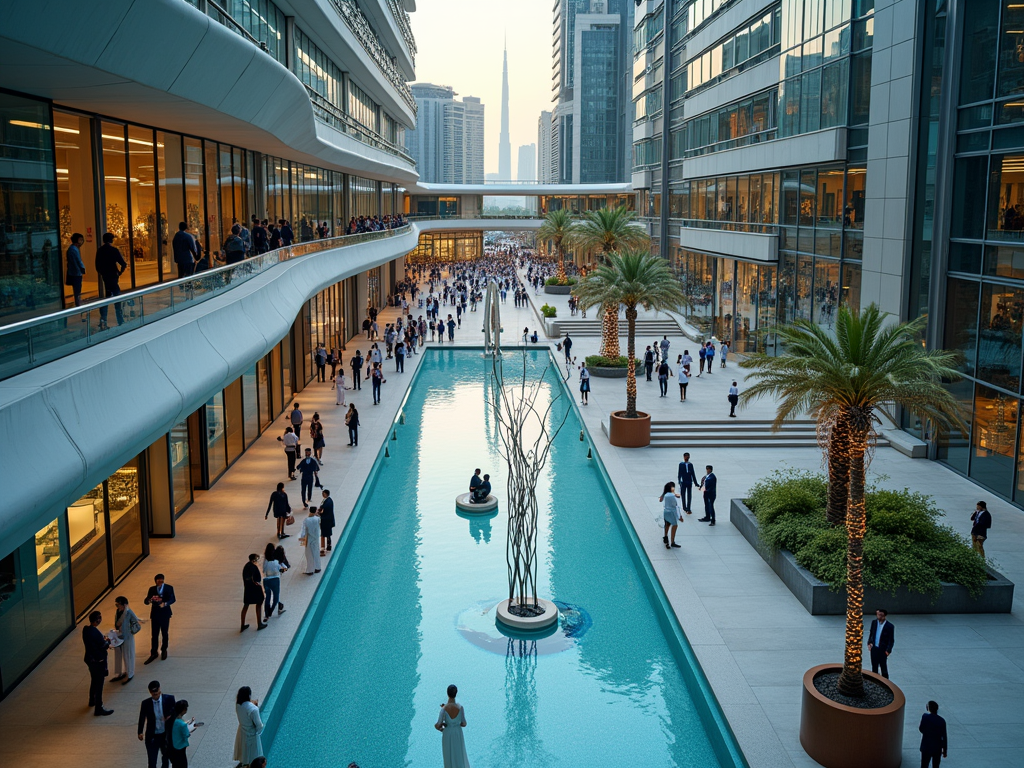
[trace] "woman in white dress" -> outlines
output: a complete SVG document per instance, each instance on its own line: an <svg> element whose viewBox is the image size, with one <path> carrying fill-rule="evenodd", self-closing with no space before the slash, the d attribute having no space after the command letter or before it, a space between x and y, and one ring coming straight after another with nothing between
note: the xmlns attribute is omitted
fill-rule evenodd
<svg viewBox="0 0 1024 768"><path fill-rule="evenodd" d="M248 766L255 759L264 755L261 737L264 727L258 708L258 700L251 698L251 687L245 686L239 689L236 699L236 714L239 725L236 734L233 759L238 761L241 766Z"/></svg>
<svg viewBox="0 0 1024 768"><path fill-rule="evenodd" d="M318 508L311 505L309 509L309 515L303 522L299 537L299 544L305 548L305 564L304 573L311 575L321 572L320 547L320 519L316 513Z"/></svg>
<svg viewBox="0 0 1024 768"><path fill-rule="evenodd" d="M136 654L134 634L141 630L141 625L136 615L128 606L128 598L120 596L115 599L116 610L115 619L115 630L123 642L114 649L116 675L110 682L121 680L123 686L131 681L134 675Z"/></svg>
<svg viewBox="0 0 1024 768"><path fill-rule="evenodd" d="M345 405L345 375L343 369L340 365L334 379L334 387L337 393L336 398L336 405Z"/></svg>
<svg viewBox="0 0 1024 768"><path fill-rule="evenodd" d="M454 684L447 688L448 701L442 705L438 719L434 727L442 733L442 740L443 762L444 768L471 768L466 750L463 729L467 725L463 706L456 702L457 688Z"/></svg>

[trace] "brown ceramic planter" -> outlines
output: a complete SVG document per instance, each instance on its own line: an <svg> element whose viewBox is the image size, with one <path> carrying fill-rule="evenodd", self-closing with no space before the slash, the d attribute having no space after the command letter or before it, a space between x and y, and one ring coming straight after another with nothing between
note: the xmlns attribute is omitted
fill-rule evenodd
<svg viewBox="0 0 1024 768"><path fill-rule="evenodd" d="M624 410L610 414L609 431L609 441L613 446L624 447L645 447L650 444L651 426L651 417L648 413L638 412L638 418L626 418Z"/></svg>
<svg viewBox="0 0 1024 768"><path fill-rule="evenodd" d="M842 670L842 664L826 664L811 668L804 674L801 712L800 741L808 755L826 768L899 768L902 760L905 696L896 685L878 675L864 670L863 676L890 689L894 696L893 702L886 707L868 710L850 707L832 701L817 691L813 684L814 677L824 671Z"/></svg>

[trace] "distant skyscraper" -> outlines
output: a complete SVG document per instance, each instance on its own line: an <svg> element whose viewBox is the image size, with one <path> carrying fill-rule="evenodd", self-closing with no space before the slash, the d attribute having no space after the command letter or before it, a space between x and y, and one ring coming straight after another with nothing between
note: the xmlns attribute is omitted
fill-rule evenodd
<svg viewBox="0 0 1024 768"><path fill-rule="evenodd" d="M502 84L501 127L499 141L499 163L498 172L500 180L512 180L511 155L511 148L509 136L509 96L507 50L507 45L504 52Z"/></svg>
<svg viewBox="0 0 1024 768"><path fill-rule="evenodd" d="M553 179L552 168L552 155L551 151L552 143L552 113L548 111L542 111L538 119L537 164L537 180L542 183L551 183Z"/></svg>
<svg viewBox="0 0 1024 768"><path fill-rule="evenodd" d="M410 87L420 110L416 129L406 132L406 148L416 161L421 181L447 183L482 183L484 156L484 107L479 98L469 97L456 101L453 87L418 82Z"/></svg>
<svg viewBox="0 0 1024 768"><path fill-rule="evenodd" d="M532 181L536 180L536 144L532 144L522 145L518 147L517 181Z"/></svg>

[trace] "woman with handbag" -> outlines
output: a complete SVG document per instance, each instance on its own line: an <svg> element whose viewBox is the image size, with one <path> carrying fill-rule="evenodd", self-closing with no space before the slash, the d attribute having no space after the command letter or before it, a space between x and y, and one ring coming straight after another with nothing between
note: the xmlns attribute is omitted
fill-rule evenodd
<svg viewBox="0 0 1024 768"><path fill-rule="evenodd" d="M114 648L116 676L112 678L109 682L122 681L122 685L128 684L134 677L136 652L134 637L141 629L141 624L132 609L128 608L128 598L119 595L115 600L116 611L114 624L115 630L123 642Z"/></svg>
<svg viewBox="0 0 1024 768"><path fill-rule="evenodd" d="M304 574L309 575L321 572L320 547L320 519L317 514L317 507L312 505L309 508L309 515L303 522L298 542L305 549L305 561Z"/></svg>
<svg viewBox="0 0 1024 768"><path fill-rule="evenodd" d="M325 441L323 431L323 426L318 413L314 413L311 421L309 430L313 448L313 453L319 464L323 465L322 458L323 450L325 446Z"/></svg>
<svg viewBox="0 0 1024 768"><path fill-rule="evenodd" d="M277 547L272 543L268 543L264 551L263 584L266 597L264 607L265 616L269 620L276 607L280 616L285 610L284 605L280 601L280 595L281 575L288 570L288 565L283 553L283 547Z"/></svg>
<svg viewBox="0 0 1024 768"><path fill-rule="evenodd" d="M248 561L244 567L242 573L244 594L243 595L243 607L241 613L241 627L240 632L244 632L250 625L245 622L248 610L250 605L254 605L257 618L257 631L267 628L267 624L262 621L262 609L265 598L259 566L257 564L260 558L258 554L254 553L249 555Z"/></svg>

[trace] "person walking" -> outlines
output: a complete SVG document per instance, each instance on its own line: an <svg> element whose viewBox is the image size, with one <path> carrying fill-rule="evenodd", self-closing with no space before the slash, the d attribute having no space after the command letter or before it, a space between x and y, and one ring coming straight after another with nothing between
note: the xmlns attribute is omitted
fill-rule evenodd
<svg viewBox="0 0 1024 768"><path fill-rule="evenodd" d="M276 607L279 615L285 611L284 607L280 600L281 574L287 571L287 566L278 559L278 550L272 543L268 543L265 548L263 559L263 584L265 597L264 606L264 613L268 621Z"/></svg>
<svg viewBox="0 0 1024 768"><path fill-rule="evenodd" d="M265 599L260 570L258 564L260 557L256 552L249 555L248 561L243 567L242 573L243 583L243 607L241 613L241 633L251 626L245 622L250 604L254 606L257 618L257 631L264 629L267 625L262 620L261 612Z"/></svg>
<svg viewBox="0 0 1024 768"><path fill-rule="evenodd" d="M138 739L144 742L147 752L148 768L157 768L157 755L162 756L161 768L168 768L169 764L168 738L174 711L175 697L168 694L162 694L160 683L154 680L149 683L148 688L150 696L141 703L138 721Z"/></svg>
<svg viewBox="0 0 1024 768"><path fill-rule="evenodd" d="M668 385L668 380L672 373L669 363L663 358L658 367L658 377L660 392L660 397L667 397Z"/></svg>
<svg viewBox="0 0 1024 768"><path fill-rule="evenodd" d="M299 439L293 428L294 427L286 427L284 435L277 438L278 441L282 442L286 456L288 475L290 480L295 480L295 470L297 450L299 443Z"/></svg>
<svg viewBox="0 0 1024 768"><path fill-rule="evenodd" d="M321 540L320 545L322 557L332 550L332 533L336 523L334 511L334 500L331 498L329 489L322 489L322 501L319 512L320 518L320 530Z"/></svg>
<svg viewBox="0 0 1024 768"><path fill-rule="evenodd" d="M678 524L681 520L679 495L675 492L676 484L670 481L664 485L663 493L659 499L663 504L664 533L663 541L667 549L676 548L681 548L675 541Z"/></svg>
<svg viewBox="0 0 1024 768"><path fill-rule="evenodd" d="M659 342L661 357L661 361L668 361L668 353L670 346L670 342L667 338L667 335L663 335L663 339Z"/></svg>
<svg viewBox="0 0 1024 768"><path fill-rule="evenodd" d="M183 699L175 702L174 709L174 718L171 728L168 751L170 756L171 768L188 768L186 751L189 744L189 738L194 728L194 718L190 721L186 721L185 717L188 711L188 701Z"/></svg>
<svg viewBox="0 0 1024 768"><path fill-rule="evenodd" d="M921 755L921 768L928 768L928 764L931 763L932 768L939 768L942 758L948 757L948 746L946 720L938 715L939 704L931 699L927 704L926 712L922 716L919 731L922 735L920 747Z"/></svg>
<svg viewBox="0 0 1024 768"><path fill-rule="evenodd" d="M706 364L707 350L706 346L702 344L699 349L698 353L699 357L699 371L697 375L698 379L704 372Z"/></svg>
<svg viewBox="0 0 1024 768"><path fill-rule="evenodd" d="M380 403L381 393L381 387L385 380L379 363L374 363L371 373L372 378L371 385L373 400L373 404L376 405Z"/></svg>
<svg viewBox="0 0 1024 768"><path fill-rule="evenodd" d="M721 362L721 368L727 368L727 358L730 351L730 347L728 341L723 341L720 352Z"/></svg>
<svg viewBox="0 0 1024 768"><path fill-rule="evenodd" d="M689 370L688 365L684 364L682 360L682 356L681 355L677 364L677 376L680 392L680 402L686 402L686 393L689 381Z"/></svg>
<svg viewBox="0 0 1024 768"><path fill-rule="evenodd" d="M66 252L66 262L65 285L71 287L75 307L81 306L82 284L86 271L80 249L86 239L79 233L73 233L71 239L71 243Z"/></svg>
<svg viewBox="0 0 1024 768"><path fill-rule="evenodd" d="M291 510L287 494L284 490L285 486L283 482L279 482L276 487L275 491L271 493L267 510L265 514L265 521L269 516L271 511L273 511L276 523L278 540L288 537L284 530L287 520L291 513Z"/></svg>
<svg viewBox="0 0 1024 768"><path fill-rule="evenodd" d="M588 405L589 392L591 387L590 383L591 375L587 367L585 362L581 365L580 374L580 385L581 405Z"/></svg>
<svg viewBox="0 0 1024 768"><path fill-rule="evenodd" d="M314 485L319 482L318 472L320 467L319 461L312 457L312 450L309 448L305 448L305 456L299 463L297 468L301 478L301 500L304 508L308 508L308 503L312 498Z"/></svg>
<svg viewBox="0 0 1024 768"><path fill-rule="evenodd" d="M394 354L396 365L396 372L404 372L404 365L406 353L406 345L404 341L399 341L395 347Z"/></svg>
<svg viewBox="0 0 1024 768"><path fill-rule="evenodd" d="M442 733L442 751L444 768L470 768L463 730L467 724L464 707L455 700L459 689L454 685L449 685L447 689L448 701L442 704L438 719L434 726L436 730Z"/></svg>
<svg viewBox="0 0 1024 768"><path fill-rule="evenodd" d="M336 373L333 378L334 382L333 388L336 390L336 405L345 405L345 397L346 381L344 372L342 367L339 366Z"/></svg>
<svg viewBox="0 0 1024 768"><path fill-rule="evenodd" d="M644 358L644 364L646 375L646 380L650 382L652 379L652 375L654 368L655 358L655 354L650 345L648 345L645 351Z"/></svg>
<svg viewBox="0 0 1024 768"><path fill-rule="evenodd" d="M705 516L698 520L702 522L709 522L710 526L716 526L714 504L717 494L717 478L713 472L713 467L710 465L706 465L706 475L702 478L698 487L703 491L703 495L705 511Z"/></svg>
<svg viewBox="0 0 1024 768"><path fill-rule="evenodd" d="M149 664L157 659L157 653L159 636L162 635L162 645L160 651L160 658L166 661L168 644L169 624L173 612L171 606L176 600L173 587L165 582L163 573L157 573L154 578L154 586L150 587L144 603L151 606L150 618L152 633L151 655L144 664Z"/></svg>
<svg viewBox="0 0 1024 768"><path fill-rule="evenodd" d="M716 349L713 343L709 341L706 346L706 371L709 375L713 374L714 359L716 354Z"/></svg>
<svg viewBox="0 0 1024 768"><path fill-rule="evenodd" d="M383 360L383 355L377 344L374 344L371 349L368 355L368 361L370 365L367 371L366 378L369 379L371 378L373 366L382 366Z"/></svg>
<svg viewBox="0 0 1024 768"><path fill-rule="evenodd" d="M363 358L359 350L356 350L355 355L350 361L350 365L352 369L353 381L354 383L353 390L361 390L361 372L364 362Z"/></svg>
<svg viewBox="0 0 1024 768"><path fill-rule="evenodd" d="M173 259L177 267L177 275L179 279L193 275L200 256L195 239L188 231L188 225L184 221L178 223L178 230L172 238L172 245Z"/></svg>
<svg viewBox="0 0 1024 768"><path fill-rule="evenodd" d="M984 543L987 539L988 531L992 524L992 518L985 501L978 501L975 512L971 514L972 527L971 531L972 547L982 558L986 557L984 549Z"/></svg>
<svg viewBox="0 0 1024 768"><path fill-rule="evenodd" d="M110 639L104 636L99 626L102 621L102 615L100 611L94 611L89 614L89 624L82 629L82 637L85 650L84 660L89 670L90 677L89 700L88 706L93 707L95 716L107 716L113 714L113 710L106 709L103 705L103 690L104 678L108 675L107 658L107 653L110 646Z"/></svg>
<svg viewBox="0 0 1024 768"><path fill-rule="evenodd" d="M730 410L729 417L736 418L735 410L738 404L739 391L737 381L733 381L729 389L727 398L730 404Z"/></svg>
<svg viewBox="0 0 1024 768"><path fill-rule="evenodd" d="M305 575L312 575L320 572L321 568L319 540L320 536L320 526L316 507L312 505L309 509L309 515L303 522L298 542L304 549L305 560L304 571Z"/></svg>
<svg viewBox="0 0 1024 768"><path fill-rule="evenodd" d="M572 358L571 354L571 350L573 343L568 332L567 331L565 338L562 343L562 347L565 357L566 362L571 362Z"/></svg>
<svg viewBox="0 0 1024 768"><path fill-rule="evenodd" d="M120 275L129 268L127 264L119 250L113 244L115 237L113 233L107 232L102 237L103 244L97 250L95 258L95 266L103 291L103 298L117 297L121 293L118 282ZM100 330L108 329L108 304L103 304L100 308ZM115 301L114 306L117 324L122 325L124 321L122 303Z"/></svg>
<svg viewBox="0 0 1024 768"><path fill-rule="evenodd" d="M317 348L314 357L317 369L317 382L326 382L326 367L328 359L328 355L326 350L321 343Z"/></svg>
<svg viewBox="0 0 1024 768"><path fill-rule="evenodd" d="M323 465L322 456L325 443L322 423L317 411L313 415L310 426L310 435L312 442L312 446L313 454L319 464Z"/></svg>
<svg viewBox="0 0 1024 768"><path fill-rule="evenodd" d="M115 675L110 682L122 681L123 686L132 680L135 672L136 650L134 636L142 629L138 618L128 604L128 598L119 595L115 600L116 611L115 615L114 628L122 642L115 647Z"/></svg>
<svg viewBox="0 0 1024 768"><path fill-rule="evenodd" d="M692 487L698 484L694 468L690 460L690 454L686 451L683 455L683 461L679 463L677 473L677 479L679 483L681 500L683 509L686 514L691 514L692 492Z"/></svg>
<svg viewBox="0 0 1024 768"><path fill-rule="evenodd" d="M263 746L260 738L264 728L258 707L258 700L252 697L252 692L250 686L243 686L238 691L236 697L236 715L238 723L234 745L233 759L239 762L240 766L250 766L254 760L263 756Z"/></svg>
<svg viewBox="0 0 1024 768"><path fill-rule="evenodd" d="M295 435L298 440L296 448L298 452L301 443L302 425L303 425L304 417L300 409L300 404L297 402L293 404L293 409L288 416Z"/></svg>
<svg viewBox="0 0 1024 768"><path fill-rule="evenodd" d="M350 441L348 446L355 447L358 445L358 438L359 416L358 412L354 404L350 404L349 409L345 418L345 423L348 429Z"/></svg>
<svg viewBox="0 0 1024 768"><path fill-rule="evenodd" d="M879 608L876 612L876 617L871 624L867 639L873 673L880 673L884 678L889 679L887 660L894 647L894 626L887 619L887 610Z"/></svg>

